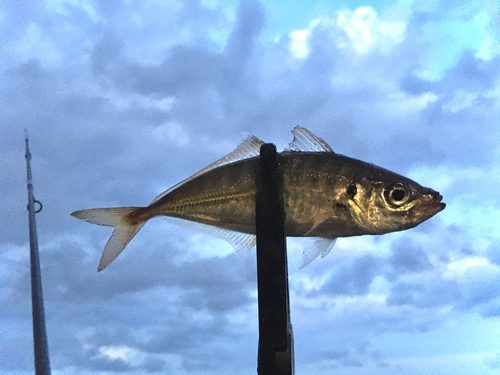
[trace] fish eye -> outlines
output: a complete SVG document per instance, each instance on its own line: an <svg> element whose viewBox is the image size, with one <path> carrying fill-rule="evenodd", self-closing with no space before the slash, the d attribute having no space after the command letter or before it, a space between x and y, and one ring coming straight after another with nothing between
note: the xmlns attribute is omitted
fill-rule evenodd
<svg viewBox="0 0 500 375"><path fill-rule="evenodd" d="M404 198L406 194L404 190L396 188L397 189L392 190L391 192L391 196L394 201L402 201Z"/></svg>
<svg viewBox="0 0 500 375"><path fill-rule="evenodd" d="M410 197L410 190L404 185L400 183L395 183L390 185L385 189L384 194L385 200L390 204L395 206L399 206L403 205L409 201Z"/></svg>

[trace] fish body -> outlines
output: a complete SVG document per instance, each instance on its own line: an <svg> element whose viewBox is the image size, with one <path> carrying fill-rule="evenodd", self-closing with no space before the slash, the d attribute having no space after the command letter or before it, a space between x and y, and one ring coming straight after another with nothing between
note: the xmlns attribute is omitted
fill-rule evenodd
<svg viewBox="0 0 500 375"><path fill-rule="evenodd" d="M402 176L371 164L334 153L324 141L303 128L297 127L293 132L295 136L289 150L278 154L279 169L283 176L283 197L285 213L285 236L323 238L311 250L304 253L303 266L319 255L324 256L329 252L336 238L372 234L380 234L412 228L445 208L438 193ZM104 269L123 249L149 219L160 216L177 219L226 238L240 251L249 250L255 243L255 200L260 163L258 152L263 142L252 136L232 153L160 195L148 207L133 207L83 210L74 212L73 216L97 224L117 227L105 248L98 270Z"/></svg>

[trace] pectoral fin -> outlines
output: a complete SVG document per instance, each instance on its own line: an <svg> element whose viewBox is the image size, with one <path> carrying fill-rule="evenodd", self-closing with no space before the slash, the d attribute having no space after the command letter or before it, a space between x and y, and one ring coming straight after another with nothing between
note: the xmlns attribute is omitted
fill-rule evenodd
<svg viewBox="0 0 500 375"><path fill-rule="evenodd" d="M310 263L320 255L323 259L331 250L334 246L337 238L323 238L319 237L314 239L312 246L308 246L303 250L302 259L300 267L301 269L306 266Z"/></svg>

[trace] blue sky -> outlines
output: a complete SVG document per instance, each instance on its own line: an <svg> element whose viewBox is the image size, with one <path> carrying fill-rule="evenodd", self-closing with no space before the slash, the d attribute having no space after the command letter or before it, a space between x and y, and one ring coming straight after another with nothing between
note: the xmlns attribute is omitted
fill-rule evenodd
<svg viewBox="0 0 500 375"><path fill-rule="evenodd" d="M54 374L256 374L258 332L257 321L255 252L237 258L224 241L159 219L149 222L114 263L100 274L96 270L100 254L110 234L109 228L88 225L69 216L73 210L96 207L146 205L161 192L231 151L243 140L245 131L283 148L293 139L290 132L298 123L324 139L337 152L385 167L441 192L447 205L446 210L414 229L386 235L339 239L331 254L299 270L302 249L311 245L307 239L288 240L292 322L295 330L296 374L496 374L500 368L500 234L499 162L500 152L500 7L497 1L302 2L296 1L53 1L39 2L3 2L0 12L0 190L0 373L14 375L33 373L31 310L29 288L29 254L23 128L30 134L35 195L45 206L37 216L51 362Z"/></svg>

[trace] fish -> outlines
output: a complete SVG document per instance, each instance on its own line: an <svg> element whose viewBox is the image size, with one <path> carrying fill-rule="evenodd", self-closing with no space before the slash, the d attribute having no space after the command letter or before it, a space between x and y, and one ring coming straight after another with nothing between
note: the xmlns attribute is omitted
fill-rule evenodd
<svg viewBox="0 0 500 375"><path fill-rule="evenodd" d="M290 237L312 237L315 241L302 254L301 269L319 256L324 257L331 251L337 238L365 235L378 235L413 228L443 210L446 206L438 192L420 185L412 180L378 166L335 153L325 141L301 126L296 126L291 133L295 136L287 149L277 154L283 181L282 189L285 214L285 236ZM97 272L104 270L119 255L148 220L157 217L164 217L172 221L199 229L223 238L233 245L238 255L254 247L256 242L255 205L260 147L265 143L250 134L235 150L159 195L146 207L97 208L76 211L70 214L76 218L98 225L110 226L115 228L103 251Z"/></svg>

